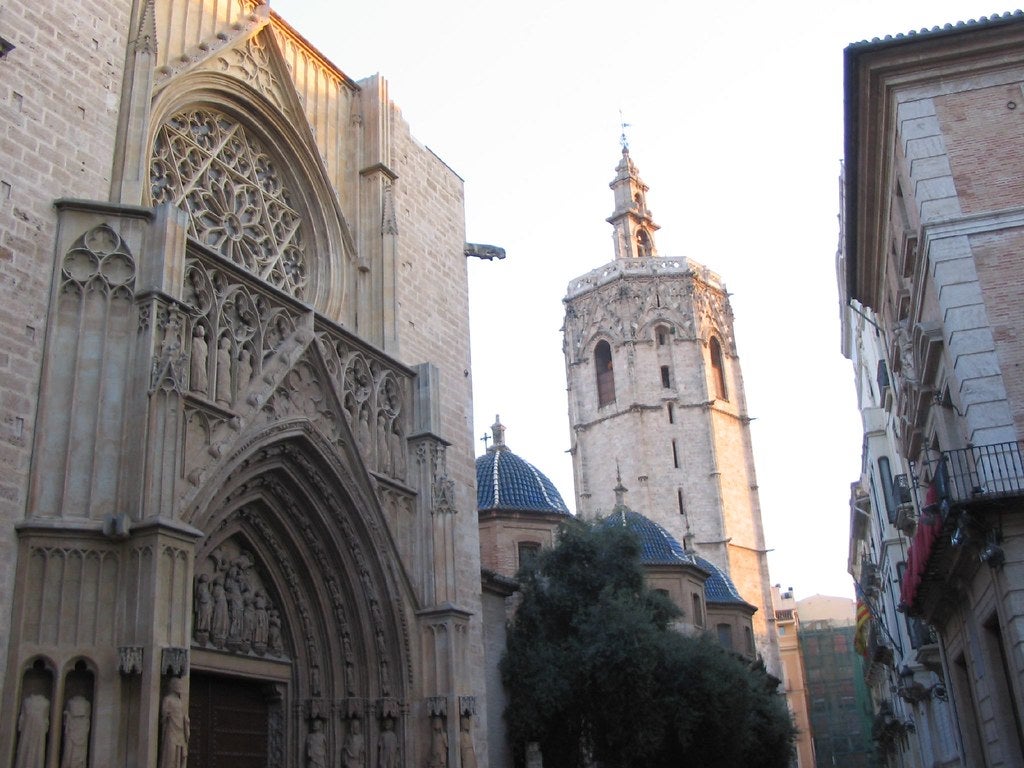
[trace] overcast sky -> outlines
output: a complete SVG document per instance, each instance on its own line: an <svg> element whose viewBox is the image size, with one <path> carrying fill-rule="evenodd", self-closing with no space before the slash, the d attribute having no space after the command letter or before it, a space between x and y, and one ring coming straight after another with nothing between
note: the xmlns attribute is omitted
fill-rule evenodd
<svg viewBox="0 0 1024 768"><path fill-rule="evenodd" d="M842 154L842 50L849 43L1009 11L972 0L802 0L795 2L684 3L677 0L519 0L515 2L379 0L347 4L336 0L271 0L272 7L353 80L380 72L418 140L432 149L465 180L467 241L501 245L509 254L504 261L469 261L476 453L484 451L480 439L500 413L509 447L548 475L574 508L561 329L565 288L571 279L612 260L610 181L619 158L620 110L626 122L631 156L648 186L659 255L690 257L722 275L732 296L737 344L746 387L771 576L801 598L815 594L854 595L847 566L850 484L860 477L861 432L851 365L841 354L835 260L838 238L838 179Z"/></svg>

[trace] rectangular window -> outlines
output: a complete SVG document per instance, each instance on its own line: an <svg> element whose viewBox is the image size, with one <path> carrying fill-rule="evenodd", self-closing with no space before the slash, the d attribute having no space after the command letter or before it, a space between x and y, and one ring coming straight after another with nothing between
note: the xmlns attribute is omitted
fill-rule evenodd
<svg viewBox="0 0 1024 768"><path fill-rule="evenodd" d="M677 498L679 513L684 516L685 513L682 490L681 488L677 490Z"/></svg>
<svg viewBox="0 0 1024 768"><path fill-rule="evenodd" d="M668 421L670 424L674 424L674 407L672 403L668 403L667 406Z"/></svg>
<svg viewBox="0 0 1024 768"><path fill-rule="evenodd" d="M678 452L677 441L673 439L672 442L672 446L673 466L678 469L680 465L679 464Z"/></svg>
<svg viewBox="0 0 1024 768"><path fill-rule="evenodd" d="M668 366L661 366L661 379L663 388L671 388L670 377L670 372Z"/></svg>

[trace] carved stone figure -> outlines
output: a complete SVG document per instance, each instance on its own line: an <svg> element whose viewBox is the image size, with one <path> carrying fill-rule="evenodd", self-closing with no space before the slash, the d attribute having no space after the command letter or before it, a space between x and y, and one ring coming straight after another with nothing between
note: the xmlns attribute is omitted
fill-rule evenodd
<svg viewBox="0 0 1024 768"><path fill-rule="evenodd" d="M477 768L478 764L472 736L472 725L470 717L462 717L460 720L460 750L461 768Z"/></svg>
<svg viewBox="0 0 1024 768"><path fill-rule="evenodd" d="M249 595L245 595L243 600L242 623L242 636L241 641L243 650L247 653L251 646L254 638L256 627L256 613L253 596Z"/></svg>
<svg viewBox="0 0 1024 768"><path fill-rule="evenodd" d="M243 347L240 352L238 357L237 380L237 389L240 396L250 383L252 375L252 356L248 349Z"/></svg>
<svg viewBox="0 0 1024 768"><path fill-rule="evenodd" d="M64 717L61 768L87 768L87 763L91 720L91 704L84 696L76 695L67 701L64 713Z"/></svg>
<svg viewBox="0 0 1024 768"><path fill-rule="evenodd" d="M543 763L541 750L538 742L529 742L527 745L526 764L527 768L543 768Z"/></svg>
<svg viewBox="0 0 1024 768"><path fill-rule="evenodd" d="M269 638L269 614L265 595L259 590L255 596L253 606L254 604L255 623L252 641L253 650L257 653L262 655L267 650Z"/></svg>
<svg viewBox="0 0 1024 768"><path fill-rule="evenodd" d="M448 739L444 725L444 719L437 715L431 716L431 727L430 746L427 763L427 768L447 768L448 764Z"/></svg>
<svg viewBox="0 0 1024 768"><path fill-rule="evenodd" d="M362 732L361 723L358 718L354 718L350 721L349 730L344 743L342 753L342 764L343 768L361 768L364 764L365 742Z"/></svg>
<svg viewBox="0 0 1024 768"><path fill-rule="evenodd" d="M314 719L311 725L312 731L306 736L306 762L307 768L327 768L327 743L325 734L323 732L323 722L319 719Z"/></svg>
<svg viewBox="0 0 1024 768"><path fill-rule="evenodd" d="M364 405L359 409L356 439L365 461L369 461L371 444L371 435L369 422L370 418L369 409Z"/></svg>
<svg viewBox="0 0 1024 768"><path fill-rule="evenodd" d="M196 640L204 644L209 639L213 617L214 603L210 588L209 577L205 574L198 576L195 592L195 624L194 628Z"/></svg>
<svg viewBox="0 0 1024 768"><path fill-rule="evenodd" d="M378 759L377 768L399 768L400 763L399 758L399 748L398 739L394 729L394 718L388 717L383 720L382 726L382 730L378 738Z"/></svg>
<svg viewBox="0 0 1024 768"><path fill-rule="evenodd" d="M219 648L223 647L228 637L230 622L228 604L223 582L218 576L213 581L212 595L213 599L213 609L211 623L211 637L215 646Z"/></svg>
<svg viewBox="0 0 1024 768"><path fill-rule="evenodd" d="M191 391L204 394L208 393L209 386L207 365L208 361L208 346L205 339L205 328L201 325L197 325L193 334L190 364L190 387Z"/></svg>
<svg viewBox="0 0 1024 768"><path fill-rule="evenodd" d="M222 336L220 340L217 355L215 398L217 403L228 407L232 403L231 384L231 362L230 339L226 336Z"/></svg>
<svg viewBox="0 0 1024 768"><path fill-rule="evenodd" d="M184 682L181 678L170 678L167 692L161 701L160 712L160 743L158 768L186 768L190 730L186 704L182 698Z"/></svg>
<svg viewBox="0 0 1024 768"><path fill-rule="evenodd" d="M269 610L268 623L268 644L270 651L276 655L283 655L284 649L281 628L282 624L279 612L275 609Z"/></svg>
<svg viewBox="0 0 1024 768"><path fill-rule="evenodd" d="M49 725L50 701L44 694L31 694L24 699L18 722L18 747L13 768L44 768L46 755L46 744Z"/></svg>
<svg viewBox="0 0 1024 768"><path fill-rule="evenodd" d="M384 412L382 411L378 413L377 444L377 471L385 474L389 474L391 470L391 460L388 442L388 429L387 418Z"/></svg>
<svg viewBox="0 0 1024 768"><path fill-rule="evenodd" d="M241 644L242 636L244 603L240 584L237 579L231 575L229 570L229 576L225 581L225 591L228 607L229 623L227 641L229 646L237 646Z"/></svg>

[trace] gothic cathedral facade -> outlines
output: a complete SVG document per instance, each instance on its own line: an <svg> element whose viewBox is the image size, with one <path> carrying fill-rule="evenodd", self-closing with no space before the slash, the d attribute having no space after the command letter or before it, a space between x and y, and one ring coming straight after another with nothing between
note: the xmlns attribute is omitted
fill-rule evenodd
<svg viewBox="0 0 1024 768"><path fill-rule="evenodd" d="M571 441L578 514L590 518L607 516L614 510L616 477L630 490L630 507L664 527L675 538L728 574L745 600L758 609L753 618L757 651L774 674L780 670L769 577L743 383L734 337L732 311L721 277L690 259L658 256L655 244L656 225L647 204L647 189L626 147L611 185L615 208L608 222L613 226L614 260L570 282L565 299L564 352L566 357Z"/></svg>
<svg viewBox="0 0 1024 768"><path fill-rule="evenodd" d="M474 490L463 184L456 174L413 138L380 77L353 82L264 4L255 0L112 0L67 4L13 0L4 8L3 121L0 210L0 314L6 341L0 360L4 470L0 503L0 764L29 768L233 766L286 767L456 765L467 750L484 750L479 549Z"/></svg>

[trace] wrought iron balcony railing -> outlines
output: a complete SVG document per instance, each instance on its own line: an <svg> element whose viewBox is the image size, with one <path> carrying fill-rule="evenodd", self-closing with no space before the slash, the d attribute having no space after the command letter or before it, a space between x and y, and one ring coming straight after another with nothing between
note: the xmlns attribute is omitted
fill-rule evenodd
<svg viewBox="0 0 1024 768"><path fill-rule="evenodd" d="M1011 496L1024 495L1024 441L1010 442L945 451L936 459L929 459L916 466L912 465L919 507L926 514L940 511L943 518L947 515L950 505Z"/></svg>

